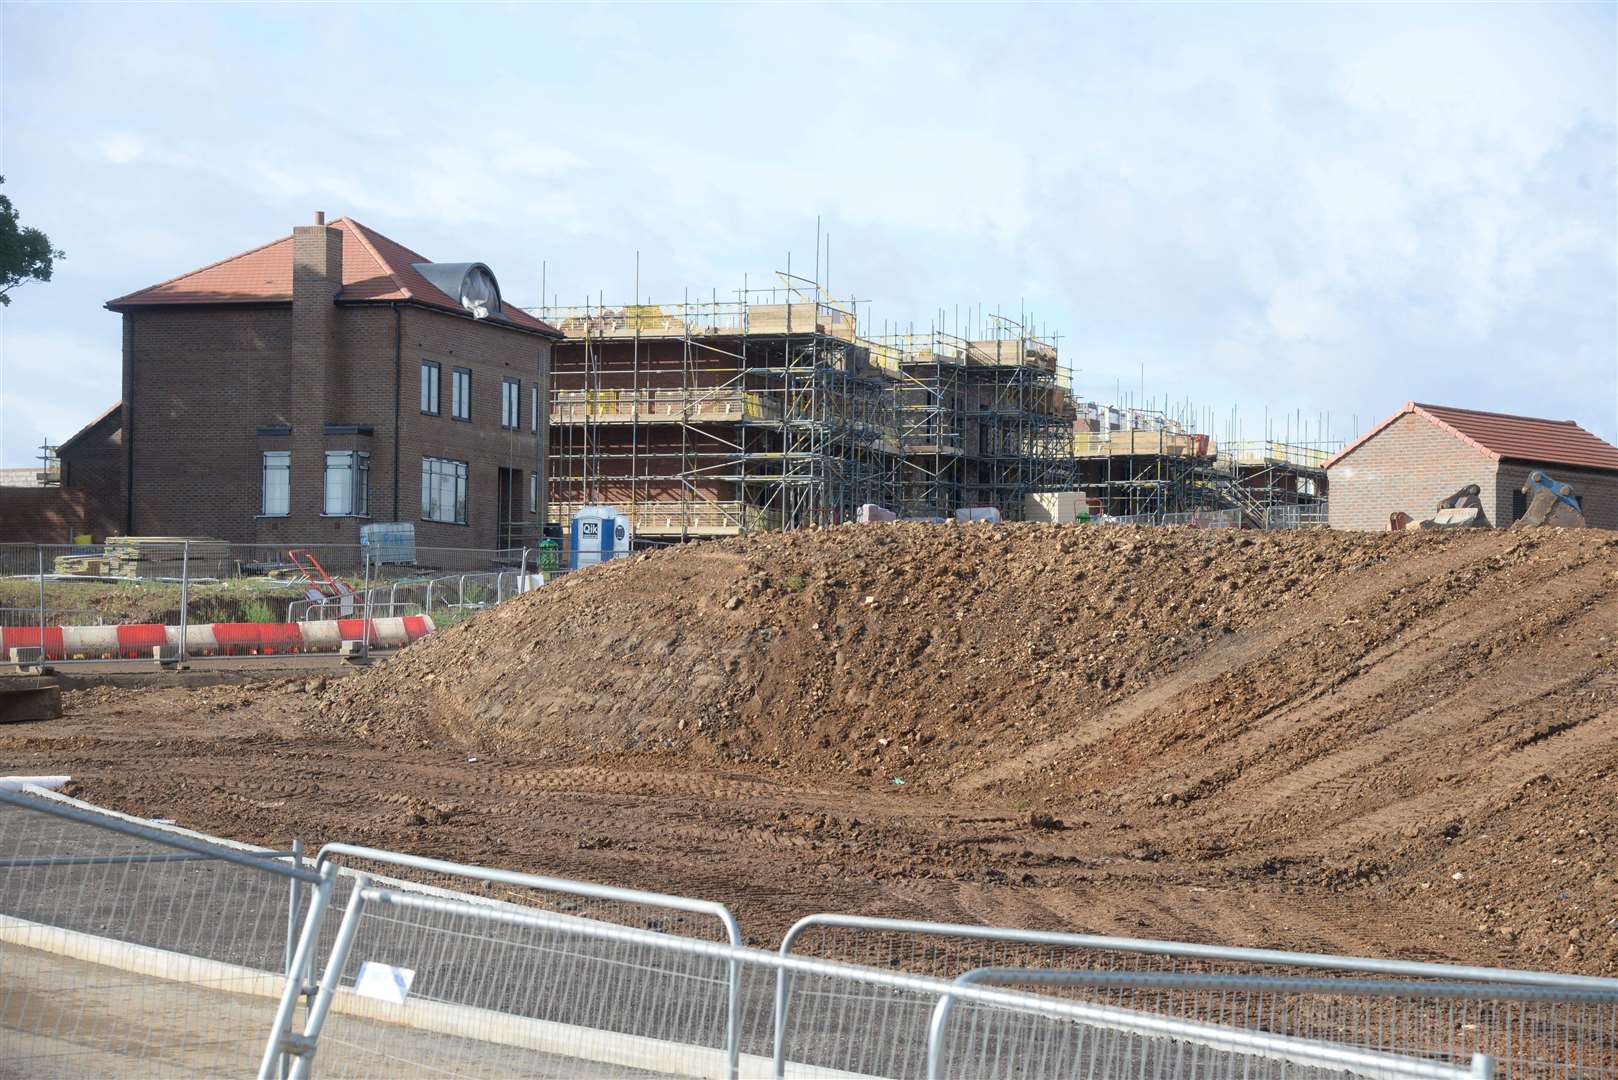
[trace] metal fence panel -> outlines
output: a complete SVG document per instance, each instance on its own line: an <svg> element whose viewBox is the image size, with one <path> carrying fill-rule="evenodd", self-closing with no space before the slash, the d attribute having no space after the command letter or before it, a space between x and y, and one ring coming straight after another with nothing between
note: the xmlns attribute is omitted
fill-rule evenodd
<svg viewBox="0 0 1618 1080"><path fill-rule="evenodd" d="M987 1080L1050 1076L1155 1080L1362 1077L1458 1079L1475 1075L1467 1066L1381 1054L1027 994L813 960L546 913L361 885L348 906L303 1034L317 1050L299 1061L293 1074L374 1075L384 1063L411 1074L577 1076L769 1076L774 1031L769 989L783 971L814 991L800 995L786 1018L787 1075L826 1077L974 1076ZM929 1018L941 1001L967 1005L945 1037L929 1040L929 1026L899 1022L902 1009ZM742 1021L728 1039L721 1017L738 987ZM378 1023L399 1029L390 1039Z"/></svg>
<svg viewBox="0 0 1618 1080"><path fill-rule="evenodd" d="M294 961L295 946L312 914L317 922L329 892L313 872L275 858L276 853L216 844L38 793L0 792L0 1029L5 1065L28 1075L248 1074L266 1057Z"/></svg>
<svg viewBox="0 0 1618 1080"><path fill-rule="evenodd" d="M1618 992L1474 982L1438 983L1413 980L1149 973L982 968L961 975L958 984L1028 987L1074 1000L1250 1030L1279 1032L1316 1041L1453 1061L1483 1052L1494 1060L1500 1076L1580 1078L1611 1076L1618 1063L1611 1030Z"/></svg>
<svg viewBox="0 0 1618 1080"><path fill-rule="evenodd" d="M1499 1059L1502 1077L1618 1080L1618 979L1275 951L826 914L802 919L783 940L782 953L818 956L882 968L953 978L977 968L1038 970L1046 992L1059 983L1064 997L1098 1004L1403 1053L1453 1058L1484 1053Z"/></svg>
<svg viewBox="0 0 1618 1080"><path fill-rule="evenodd" d="M1304 505L1282 505L1270 507L1266 514L1266 528L1294 528L1325 527L1328 523L1327 507L1324 502Z"/></svg>

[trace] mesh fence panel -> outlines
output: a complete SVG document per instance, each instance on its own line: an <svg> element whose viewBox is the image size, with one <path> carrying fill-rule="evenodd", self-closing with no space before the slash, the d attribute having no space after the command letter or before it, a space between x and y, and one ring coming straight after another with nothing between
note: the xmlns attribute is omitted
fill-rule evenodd
<svg viewBox="0 0 1618 1080"><path fill-rule="evenodd" d="M953 933L814 924L792 941L792 953L951 979L980 967L1083 972L1087 980L1041 985L1039 992L1096 1004L1385 1051L1452 1059L1483 1053L1497 1058L1501 1076L1563 1080L1618 1079L1618 981L1568 979L1564 986L1454 985L1459 977L1378 974L1374 981L1362 970L1310 966L1306 956L1285 964L1197 955L1198 947L1187 946L1181 951L1131 951L1078 943L981 939L967 926ZM1585 988L1604 981L1606 989Z"/></svg>
<svg viewBox="0 0 1618 1080"><path fill-rule="evenodd" d="M1459 1078L1470 1074L1462 1065L1362 1054L1350 1065L1339 1048L1276 1036L1260 1036L1030 995L951 986L935 980L813 961L574 918L366 887L346 916L315 1007L320 1073L363 1077L388 1068L414 1074L566 1076L729 1076L729 992L733 976L741 990L736 1030L736 1076L771 1076L772 996L778 972L792 967L797 985L785 1028L787 1076L970 1076L988 1079L1045 1076L1204 1080L1373 1076ZM934 1058L928 1025L942 998L971 995L949 1022Z"/></svg>
<svg viewBox="0 0 1618 1080"><path fill-rule="evenodd" d="M250 1073L264 1048L284 983L289 935L290 880L269 867L247 866L56 815L61 808L44 800L0 793L0 1043L0 1060L21 1075L175 1074L214 1075Z"/></svg>
<svg viewBox="0 0 1618 1080"><path fill-rule="evenodd" d="M728 964L702 956L667 957L648 946L582 940L554 928L505 925L494 935L471 903L459 902L462 914L372 907L359 917L350 957L342 972L345 1003L329 1017L319 1039L317 1071L323 1077L371 1077L380 1073L485 1076L654 1076L659 1063L685 1076L693 1063L722 1061L726 1046ZM364 965L383 965L412 972L407 1006L354 994Z"/></svg>

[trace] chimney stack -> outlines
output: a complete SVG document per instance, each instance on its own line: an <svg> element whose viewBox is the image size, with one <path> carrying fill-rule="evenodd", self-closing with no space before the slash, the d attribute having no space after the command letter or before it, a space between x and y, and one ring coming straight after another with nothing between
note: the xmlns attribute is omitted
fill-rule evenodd
<svg viewBox="0 0 1618 1080"><path fill-rule="evenodd" d="M315 225L320 226L325 225L325 216L324 211L315 211L314 220Z"/></svg>
<svg viewBox="0 0 1618 1080"><path fill-rule="evenodd" d="M327 410L341 410L341 402L337 398L337 377L341 366L337 351L338 310L334 302L342 283L342 229L323 224L324 213L316 213L316 224L294 227L292 250L292 313L290 389L291 395L293 514L300 517L312 517L320 512L323 475L324 425L332 420Z"/></svg>

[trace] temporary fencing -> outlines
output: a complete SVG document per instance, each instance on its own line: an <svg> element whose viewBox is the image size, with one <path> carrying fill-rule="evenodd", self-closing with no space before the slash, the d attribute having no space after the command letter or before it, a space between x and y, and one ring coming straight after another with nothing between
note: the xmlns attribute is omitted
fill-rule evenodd
<svg viewBox="0 0 1618 1080"><path fill-rule="evenodd" d="M41 621L51 627L88 627L105 625L105 617L99 612L88 609L29 608L0 608L0 628L11 627L37 628Z"/></svg>
<svg viewBox="0 0 1618 1080"><path fill-rule="evenodd" d="M1133 515L1104 515L1093 520L1100 524L1117 525L1178 525L1208 528L1240 528L1243 521L1242 511L1238 509L1203 509L1194 511L1170 513L1152 513Z"/></svg>
<svg viewBox="0 0 1618 1080"><path fill-rule="evenodd" d="M1106 1004L1127 1003L1127 1008L1252 1030L1279 1031L1312 1040L1377 1050L1430 1055L1441 1060L1462 1060L1479 1052L1477 1031L1504 1075L1583 1077L1609 1076L1613 1067L1610 1023L1618 996L1615 992L1468 982L1415 983L1408 980L1225 975L1183 975L1118 971L980 968L959 976L958 984L1038 987L1043 992ZM936 1033L947 1026L948 1002L934 1011L933 1028Z"/></svg>
<svg viewBox="0 0 1618 1080"><path fill-rule="evenodd" d="M723 904L333 843L306 864L300 851L266 851L127 817L36 790L0 796L0 1057L30 1073L190 1072L352 1076L435 1074L476 1076L919 1077L1241 1080L1340 1077L1449 1080L1494 1075L1588 1080L1618 1076L1618 980L825 914L799 921L776 952L747 947L735 918Z"/></svg>
<svg viewBox="0 0 1618 1080"><path fill-rule="evenodd" d="M296 602L291 606L289 622L349 617L367 611L375 618L429 615L436 625L446 625L538 587L553 579L561 571L508 571L452 574L429 578L398 580L370 587L342 600L308 600Z"/></svg>
<svg viewBox="0 0 1618 1080"><path fill-rule="evenodd" d="M977 969L1022 972L1021 983L1092 1003L1362 1047L1453 1060L1484 1053L1500 1061L1503 1076L1570 1079L1618 1078L1618 980L1540 972L877 918L826 913L800 919L783 938L781 952L831 957L871 966L953 977ZM785 978L777 989L778 1015L802 989ZM931 1021L913 1014L904 1021L915 1028Z"/></svg>
<svg viewBox="0 0 1618 1080"><path fill-rule="evenodd" d="M458 863L336 842L322 848L316 858L316 868L337 867L337 902L350 904L361 881L381 880L397 891L430 898L472 902L500 910L517 911L554 910L569 917L740 945L743 937L734 915L721 904L697 899ZM507 966L452 953L438 955L430 985L442 988L442 1001L456 1002L455 991L474 1002L489 989L483 980L468 973L481 970L507 980L514 974ZM408 930L386 914L366 917L364 928L377 956L406 955L419 945ZM725 1033L735 1031L739 984L727 979L724 1006L707 1015ZM316 955L330 955L339 938L336 926L324 926ZM485 896L475 898L434 885L445 880L485 890ZM413 875L413 881L381 877L382 872ZM525 955L520 949L511 955L519 959ZM719 1045L734 1047L734 1038Z"/></svg>
<svg viewBox="0 0 1618 1080"><path fill-rule="evenodd" d="M209 656L276 657L294 652L335 651L348 641L359 654L404 646L435 626L444 626L545 583L561 571L539 567L559 563L553 549L519 548L494 551L416 548L421 564L409 567L359 565L363 572L413 573L413 577L338 579L349 560L342 545L318 582L302 575L306 569L320 577L307 558L300 569L287 552L310 553L311 549L178 541L140 541L134 556L122 545L0 545L0 566L19 572L5 580L0 609L0 663L95 663L110 659L147 659L172 664ZM117 619L82 605L90 589L124 615ZM464 566L451 573L436 573L430 560Z"/></svg>
<svg viewBox="0 0 1618 1080"><path fill-rule="evenodd" d="M817 981L824 989L787 1018L790 1075L821 1077L964 1076L986 1079L1058 1075L1101 1079L1132 1074L1157 1080L1357 1077L1454 1079L1492 1075L1486 1058L1466 1065L1414 1059L1026 994L791 956L562 916L421 895L362 884L350 899L300 1041L316 1049L299 1060L292 1076L306 1077L317 1062L323 1075L366 1075L380 1057L413 1073L578 1075L590 1065L682 1076L764 1076L769 1060L735 1048L770 1045L770 1009L743 1009L744 1026L725 1048L709 1021L734 985L767 986L782 973ZM915 1042L889 1023L897 1001L933 1008L956 999L972 1006L974 1019L961 1069L945 1059L947 1040ZM340 1034L342 1011L356 1011L413 1029L416 1037L382 1046L358 1043ZM357 961L379 948L364 929L366 912L381 912L401 932L385 980ZM1058 1062L1050 1057L1051 1032L1074 1033L1076 1051ZM398 986L408 971L413 1001L387 999L367 985ZM417 973L430 968L440 980L416 990ZM503 973L498 981L478 977L491 970ZM355 1010L360 997L376 1003Z"/></svg>
<svg viewBox="0 0 1618 1080"><path fill-rule="evenodd" d="M1266 516L1267 527L1273 529L1323 527L1327 526L1329 521L1326 502L1301 505L1282 505L1269 507Z"/></svg>
<svg viewBox="0 0 1618 1080"><path fill-rule="evenodd" d="M151 1071L202 1074L248 1071L250 1064L279 1056L271 1036L278 1002L286 996L304 912L317 923L330 891L318 873L298 865L297 851L279 852L229 845L85 806L36 789L26 794L0 790L0 1020L1 1060L25 1074L105 1075L128 1071L132 1061Z"/></svg>

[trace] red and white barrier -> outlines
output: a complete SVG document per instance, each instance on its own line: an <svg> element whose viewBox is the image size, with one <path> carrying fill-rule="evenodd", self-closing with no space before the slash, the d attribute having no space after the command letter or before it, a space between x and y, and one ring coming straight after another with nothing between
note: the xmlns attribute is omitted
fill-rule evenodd
<svg viewBox="0 0 1618 1080"><path fill-rule="evenodd" d="M360 641L368 632L372 648L402 647L435 630L430 616L417 615L372 619L368 629L364 619L338 619L279 624L251 623L221 623L190 625L185 628L185 651L188 656L236 656L338 651L343 641ZM110 626L44 627L42 643L40 627L0 627L0 658L8 658L12 648L44 648L46 660L87 659L152 658L154 646L180 647L181 628L156 624L127 624Z"/></svg>

